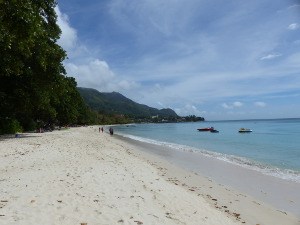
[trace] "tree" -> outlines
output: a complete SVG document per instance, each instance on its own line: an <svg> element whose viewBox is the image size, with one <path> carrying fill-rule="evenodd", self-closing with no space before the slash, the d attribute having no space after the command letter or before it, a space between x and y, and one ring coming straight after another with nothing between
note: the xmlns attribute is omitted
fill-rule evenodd
<svg viewBox="0 0 300 225"><path fill-rule="evenodd" d="M57 51L51 49L58 39L61 32L56 22L57 18L54 9L56 3L52 0L12 0L8 1L0 1L0 42L1 54L6 57L1 57L0 64L0 76L19 76L32 70L26 63L24 60L30 59L33 55L37 55L35 62L46 69L48 62L47 58L48 54L45 55L41 54L35 54L38 52L47 53L47 51Z"/></svg>
<svg viewBox="0 0 300 225"><path fill-rule="evenodd" d="M66 57L66 53L57 43L61 33L60 29L56 23L57 17L54 10L56 4L54 0L12 0L8 1L0 1L0 50L1 54L0 61L0 108L3 109L0 113L0 119L10 118L19 120L21 125L26 127L26 123L30 120L42 120L46 122L54 121L58 118L64 121L73 121L77 119L78 113L70 107L70 103L73 102L72 98L79 100L78 93L75 89L76 85L74 78L69 78L65 77L66 72L62 63Z"/></svg>
<svg viewBox="0 0 300 225"><path fill-rule="evenodd" d="M57 44L61 31L57 24L57 16L54 9L56 5L55 0L12 0L6 1L0 0L0 53L1 51L0 63L0 133L9 132L15 132L22 129L27 130L45 124L63 124L76 123L87 124L99 122L110 123L116 121L121 123L125 121L124 117L107 116L103 116L93 111L84 103L82 98L76 88L77 83L73 77L66 77L66 72L62 63L66 56L66 52Z"/></svg>

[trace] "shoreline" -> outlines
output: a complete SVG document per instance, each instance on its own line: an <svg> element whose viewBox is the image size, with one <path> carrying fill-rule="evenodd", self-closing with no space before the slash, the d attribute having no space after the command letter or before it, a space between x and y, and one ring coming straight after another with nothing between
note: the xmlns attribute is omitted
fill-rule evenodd
<svg viewBox="0 0 300 225"><path fill-rule="evenodd" d="M200 153L182 152L177 151L168 146L164 146L143 142L118 135L118 138L127 142L147 153L158 156L179 167L191 172L198 173L211 178L219 183L224 184L244 192L283 211L291 212L300 218L300 211L298 210L300 207L300 183L293 181L280 178L270 175L264 174L258 171L247 168L228 162L204 155Z"/></svg>
<svg viewBox="0 0 300 225"><path fill-rule="evenodd" d="M299 219L296 224L300 224L300 214L299 210L300 200L299 192L300 184L295 182L265 175L258 172L219 160L202 155L200 171L196 168L189 167L184 161L189 160L199 160L199 158L189 157L185 158L182 162L178 162L178 157L184 158L184 153L173 152L170 147L160 146L153 144L142 142L117 135L119 139L132 145L139 151L135 153L145 160L153 157L155 158L149 161L157 163L159 167L166 167L172 171L169 176L176 171L181 171L176 174L185 174L184 177L181 175L181 179L190 187L201 186L197 193L207 198L211 203L220 208L226 205L226 210L243 215L244 221L258 222L254 220L256 216L263 221L257 224L274 224L265 221L266 218L261 217L272 214L273 217L279 217L275 220L280 224L288 224L281 215L289 215ZM236 178L235 173L229 177L224 175L237 169L243 170L236 172L239 174ZM264 184L255 190L251 190L257 183L254 182L255 180ZM213 172L209 171L210 166L216 167ZM245 179L251 178L250 182L245 183ZM292 193L293 200L288 199ZM278 202L284 199L286 203ZM218 199L218 203L215 201L210 199ZM293 193L289 192L291 189L295 191ZM269 188L267 193L264 188ZM267 181L264 180L267 176ZM185 177L191 177L188 179ZM251 208L251 214L249 211ZM291 185L285 186L287 184Z"/></svg>
<svg viewBox="0 0 300 225"><path fill-rule="evenodd" d="M0 182L0 222L7 225L14 224L155 224L238 224L300 224L300 218L288 213L280 212L271 206L222 184L215 182L211 179L198 173L187 171L157 156L144 152L140 149L116 136L98 132L98 125L93 127L71 128L70 130L39 134L22 134L20 138L0 138L0 168L2 176Z"/></svg>
<svg viewBox="0 0 300 225"><path fill-rule="evenodd" d="M138 143L142 143L146 145L153 146L159 146L163 149L171 149L176 152L180 152L184 154L190 152L195 155L200 155L204 158L211 158L228 163L232 164L240 168L247 169L261 173L265 175L277 178L291 182L295 182L300 184L300 170L295 170L288 168L280 168L274 165L270 165L241 156L239 156L213 151L182 144L168 142L160 141L132 135L122 134L116 133L120 136L133 142Z"/></svg>

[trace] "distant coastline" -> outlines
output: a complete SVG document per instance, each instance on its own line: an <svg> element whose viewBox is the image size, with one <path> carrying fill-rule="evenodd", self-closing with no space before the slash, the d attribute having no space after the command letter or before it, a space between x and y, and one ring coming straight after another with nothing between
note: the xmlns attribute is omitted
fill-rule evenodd
<svg viewBox="0 0 300 225"><path fill-rule="evenodd" d="M238 121L253 121L258 120L256 121L267 120L296 120L300 119L300 116L299 118L297 117L295 118L271 118L263 119L265 118L253 119L241 119L231 120L233 119L229 120L230 119L226 120L205 120L205 122L220 122L233 121L231 122Z"/></svg>

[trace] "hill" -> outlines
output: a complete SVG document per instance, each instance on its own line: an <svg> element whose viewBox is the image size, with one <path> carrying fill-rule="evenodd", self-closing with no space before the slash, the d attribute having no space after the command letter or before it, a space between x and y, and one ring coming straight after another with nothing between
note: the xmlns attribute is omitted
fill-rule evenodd
<svg viewBox="0 0 300 225"><path fill-rule="evenodd" d="M100 92L94 89L89 88L77 87L77 89L87 105L92 109L101 113L107 114L112 113L124 115L131 117L138 118L148 118L154 116L159 116L163 118L174 117L179 117L172 109L161 109L161 110L147 106L147 105L137 103L117 92L105 93Z"/></svg>

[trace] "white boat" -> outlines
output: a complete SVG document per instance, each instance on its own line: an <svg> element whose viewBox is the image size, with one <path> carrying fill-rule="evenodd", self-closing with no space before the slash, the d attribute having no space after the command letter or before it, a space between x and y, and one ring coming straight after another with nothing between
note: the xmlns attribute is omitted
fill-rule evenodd
<svg viewBox="0 0 300 225"><path fill-rule="evenodd" d="M241 133L248 133L253 131L250 129L240 128L238 132Z"/></svg>

